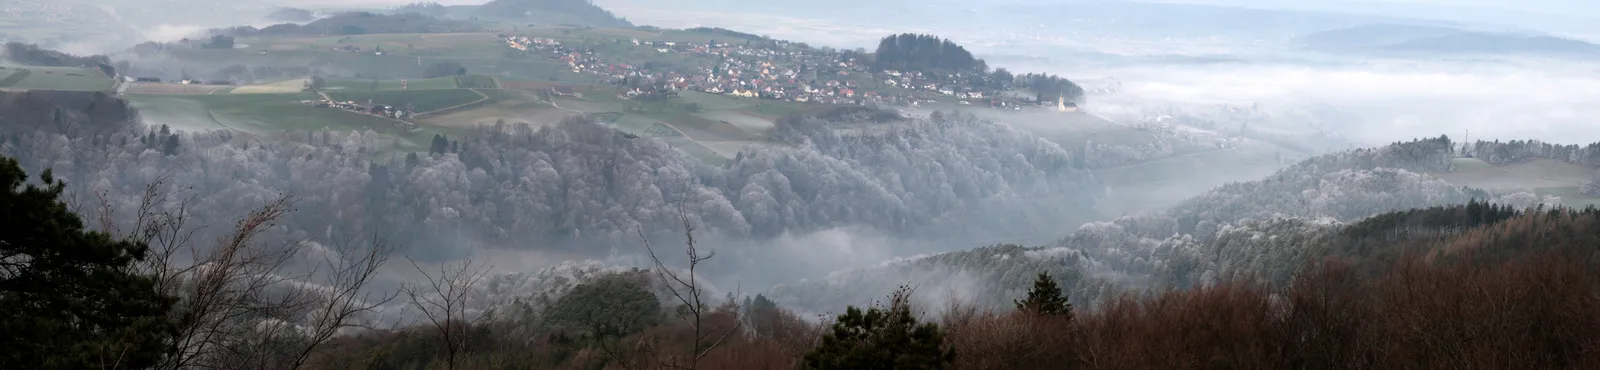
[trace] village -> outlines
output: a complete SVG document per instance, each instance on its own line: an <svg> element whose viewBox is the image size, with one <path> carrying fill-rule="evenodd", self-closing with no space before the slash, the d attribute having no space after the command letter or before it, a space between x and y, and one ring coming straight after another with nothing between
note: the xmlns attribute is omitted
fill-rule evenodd
<svg viewBox="0 0 1600 370"><path fill-rule="evenodd" d="M837 52L805 48L787 48L717 42L695 43L631 40L632 46L651 49L660 54L674 53L719 60L712 66L689 71L668 70L664 71L622 63L609 63L596 56L592 49L568 47L556 39L502 34L502 38L510 48L564 62L575 72L604 76L607 82L623 88L617 95L622 98L651 100L669 98L681 91L692 91L741 97L809 103L833 104L917 105L935 102L934 96L953 98L964 104L978 104L1010 109L1042 105L1031 98L1004 96L962 84L962 75L934 76L920 72L882 71L875 73L858 58ZM1057 102L1045 102L1053 109Z"/></svg>

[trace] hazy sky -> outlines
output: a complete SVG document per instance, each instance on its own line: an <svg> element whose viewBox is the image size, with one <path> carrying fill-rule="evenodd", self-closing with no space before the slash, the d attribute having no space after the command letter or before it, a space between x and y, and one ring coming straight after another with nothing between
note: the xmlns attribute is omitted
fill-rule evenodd
<svg viewBox="0 0 1600 370"><path fill-rule="evenodd" d="M1147 0L1153 2L1183 3L1277 9L1336 11L1363 14L1374 14L1480 22L1508 23L1538 29L1547 19L1566 23L1575 22L1581 19L1600 19L1600 2L1591 0L1360 0Z"/></svg>

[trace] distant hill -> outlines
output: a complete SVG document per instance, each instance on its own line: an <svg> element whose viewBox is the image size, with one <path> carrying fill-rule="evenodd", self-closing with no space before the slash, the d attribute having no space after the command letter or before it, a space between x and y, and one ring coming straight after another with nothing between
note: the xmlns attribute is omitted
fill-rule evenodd
<svg viewBox="0 0 1600 370"><path fill-rule="evenodd" d="M591 0L495 0L478 7L479 18L500 19L520 19L555 24L573 24L598 27L632 27L632 24L595 5Z"/></svg>
<svg viewBox="0 0 1600 370"><path fill-rule="evenodd" d="M417 13L389 14L382 14L366 12L347 12L337 14L302 25L287 23L274 25L259 29L247 26L214 31L212 33L230 36L247 37L255 36L268 37L312 36L379 34L402 33L442 33L479 31L483 27L470 22L448 19L441 19Z"/></svg>
<svg viewBox="0 0 1600 370"><path fill-rule="evenodd" d="M1545 35L1505 32L1469 30L1451 27L1390 24L1375 24L1313 33L1297 38L1298 43L1313 50L1335 52L1414 53L1439 54L1518 54L1588 56L1600 56L1600 45L1577 40Z"/></svg>
<svg viewBox="0 0 1600 370"><path fill-rule="evenodd" d="M595 5L591 0L494 0L481 5L464 5L446 6L433 2L418 2L395 8L393 13L416 13L456 19L483 21L500 21L524 24L565 24L598 27L630 28L634 25Z"/></svg>
<svg viewBox="0 0 1600 370"><path fill-rule="evenodd" d="M98 7L67 1L0 1L0 42L28 42L51 48L71 48L74 52L89 53L129 46L146 41L138 30L119 20L106 10Z"/></svg>
<svg viewBox="0 0 1600 370"><path fill-rule="evenodd" d="M283 7L274 10L266 15L266 19L273 21L284 22L305 22L315 20L315 14L308 10L299 8Z"/></svg>

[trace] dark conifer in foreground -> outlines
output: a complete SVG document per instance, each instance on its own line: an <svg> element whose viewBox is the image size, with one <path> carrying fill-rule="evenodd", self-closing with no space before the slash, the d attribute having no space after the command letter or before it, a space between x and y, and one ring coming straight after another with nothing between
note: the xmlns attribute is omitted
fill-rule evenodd
<svg viewBox="0 0 1600 370"><path fill-rule="evenodd" d="M851 305L823 335L820 344L805 355L803 364L806 369L843 369L862 370L885 369L944 369L955 360L954 350L945 347L943 333L936 323L919 323L911 311L909 302L910 288L902 287L891 296L890 306L882 308L875 306L864 311Z"/></svg>
<svg viewBox="0 0 1600 370"><path fill-rule="evenodd" d="M0 369L32 369L147 368L155 364L165 352L177 326L166 316L175 300L158 292L155 278L138 274L133 264L144 258L148 246L85 229L82 220L59 199L66 186L46 171L40 177L44 187L27 184L27 176L14 159L0 157L0 311L5 313L0 320Z"/></svg>
<svg viewBox="0 0 1600 370"><path fill-rule="evenodd" d="M1072 314L1072 307L1067 298L1055 281L1047 272L1041 272L1037 277L1032 287L1028 292L1026 299L1014 301L1018 310L1030 313L1044 315L1064 315L1070 318Z"/></svg>

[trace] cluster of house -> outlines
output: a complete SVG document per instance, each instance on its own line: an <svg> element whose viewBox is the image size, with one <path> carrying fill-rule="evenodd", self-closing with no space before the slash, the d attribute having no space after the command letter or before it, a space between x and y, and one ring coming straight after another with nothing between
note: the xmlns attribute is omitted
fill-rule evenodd
<svg viewBox="0 0 1600 370"><path fill-rule="evenodd" d="M380 104L362 104L352 101L335 101L324 99L323 100L303 101L301 103L311 104L320 108L329 108L345 110L355 113L371 115L393 119L402 121L412 114L406 110L398 107Z"/></svg>
<svg viewBox="0 0 1600 370"><path fill-rule="evenodd" d="M235 83L231 81L219 80L203 81L199 79L187 78L166 82L171 84L186 85L204 85L225 86L234 85ZM124 82L155 83L163 83L162 79L154 77L140 77L122 76Z"/></svg>
<svg viewBox="0 0 1600 370"><path fill-rule="evenodd" d="M362 53L367 52L359 47L351 45L344 45L339 47L331 48L332 51L339 52L358 53ZM380 47L373 48L372 54L381 56L385 54Z"/></svg>
<svg viewBox="0 0 1600 370"><path fill-rule="evenodd" d="M689 71L657 70L626 64L604 62L593 51L569 47L554 39L512 35L500 35L511 49L540 54L566 63L573 72L602 75L611 83L625 86L617 95L624 98L645 98L668 97L685 90L752 98L831 104L868 104L917 105L934 101L933 96L943 95L998 108L1016 108L1039 105L1026 99L997 96L965 84L963 75L935 76L918 72L882 71L874 74L862 61L837 52L814 49L780 48L762 44L752 45L717 42L630 41L637 47L652 49L660 54L677 53L720 60L714 66Z"/></svg>

